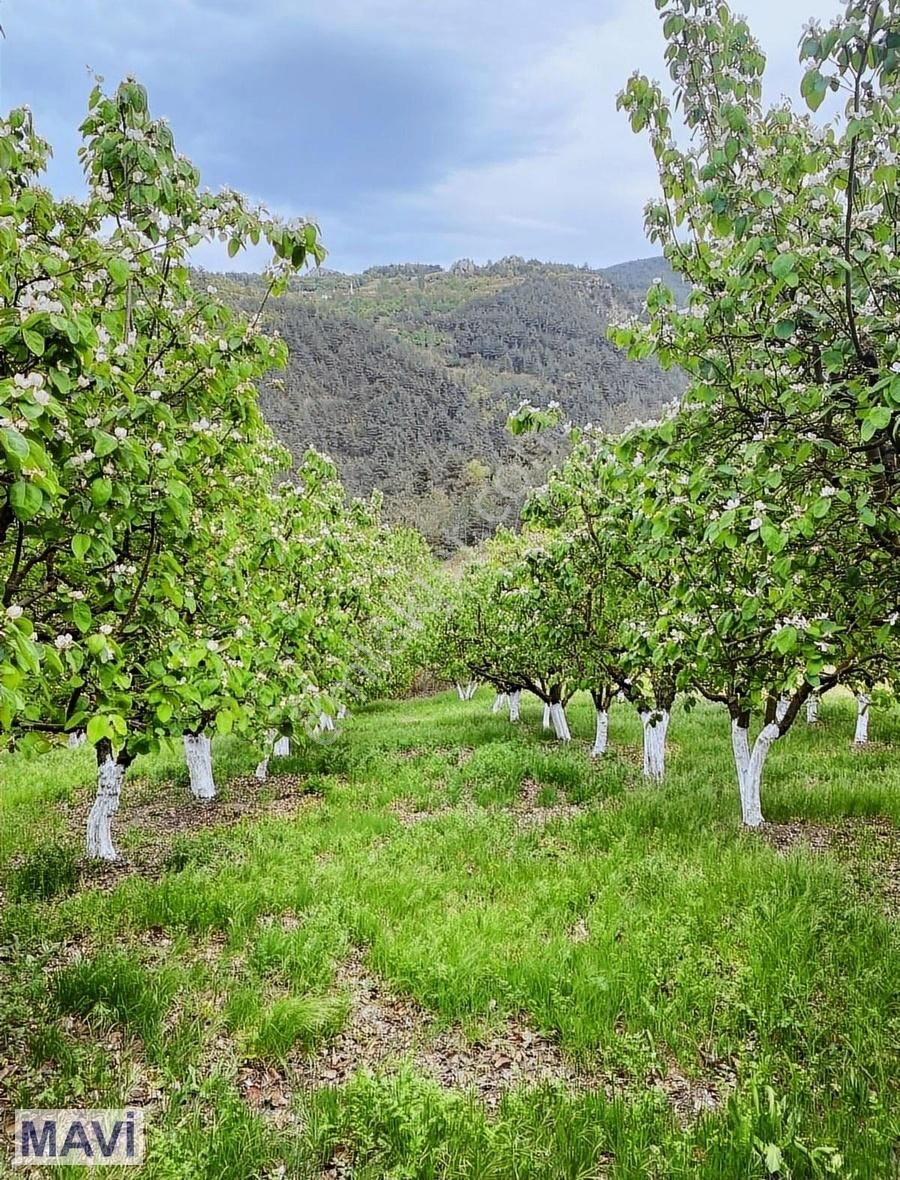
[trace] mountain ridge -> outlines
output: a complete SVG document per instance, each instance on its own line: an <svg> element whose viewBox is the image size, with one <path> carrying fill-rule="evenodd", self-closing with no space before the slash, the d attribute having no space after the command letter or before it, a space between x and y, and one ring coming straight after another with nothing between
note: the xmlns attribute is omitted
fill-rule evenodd
<svg viewBox="0 0 900 1180"><path fill-rule="evenodd" d="M645 290L654 279L663 279L682 300L687 291L662 258L647 258L601 270L510 257L481 266L463 258L448 268L416 263L374 267L356 276L325 270L293 278L287 295L267 306L266 325L281 334L291 350L287 370L262 385L260 402L271 425L296 457L310 444L333 456L350 495L383 491L386 516L418 526L441 555L481 539L500 525L514 523L526 494L565 451L561 434L514 440L505 429L506 416L523 400L560 403L569 420L620 429L631 420L652 416L684 388L680 374L663 372L654 362L631 363L607 338L607 328L615 319L641 313ZM259 298L260 275L216 275L224 294L248 307Z"/></svg>

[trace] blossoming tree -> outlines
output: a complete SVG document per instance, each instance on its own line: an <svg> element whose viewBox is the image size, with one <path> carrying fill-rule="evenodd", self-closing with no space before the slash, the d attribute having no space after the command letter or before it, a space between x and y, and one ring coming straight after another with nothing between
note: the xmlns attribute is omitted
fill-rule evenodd
<svg viewBox="0 0 900 1180"><path fill-rule="evenodd" d="M0 473L0 579L4 617L0 643L0 725L26 748L41 748L48 735L85 727L98 756L98 796L88 824L88 852L114 857L110 828L126 766L135 754L177 729L182 708L196 698L197 678L224 671L208 664L217 640L196 635L196 575L215 527L236 527L221 510L269 436L259 412L253 379L284 359L284 348L190 282L189 249L213 235L226 239L231 253L265 238L275 250L269 290L276 290L293 268L322 255L314 225L284 225L227 190L215 196L199 190L196 169L176 151L168 125L151 117L144 89L130 79L108 96L97 86L91 94L81 154L90 191L85 202L57 201L38 183L49 149L34 133L27 112L14 112L0 126L0 146L6 165L0 183L3 249L0 256L0 337L6 370L0 377L0 443L5 461ZM264 468L255 488L268 491ZM224 703L224 717L234 716L234 704Z"/></svg>

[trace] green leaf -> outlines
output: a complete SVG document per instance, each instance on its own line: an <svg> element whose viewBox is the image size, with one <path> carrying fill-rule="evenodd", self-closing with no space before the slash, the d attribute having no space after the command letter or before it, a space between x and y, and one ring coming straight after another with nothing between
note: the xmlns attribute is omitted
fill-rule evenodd
<svg viewBox="0 0 900 1180"><path fill-rule="evenodd" d="M20 480L13 483L9 491L9 502L16 516L21 520L25 521L32 518L40 510L43 499L40 489L30 482L24 480Z"/></svg>
<svg viewBox="0 0 900 1180"><path fill-rule="evenodd" d="M217 732L221 735L226 735L232 732L234 724L234 718L232 712L223 710L218 712L216 716L216 726Z"/></svg>
<svg viewBox="0 0 900 1180"><path fill-rule="evenodd" d="M112 436L105 432L98 430L93 431L94 444L93 449L95 454L98 458L102 458L114 451L118 445L117 440Z"/></svg>
<svg viewBox="0 0 900 1180"><path fill-rule="evenodd" d="M765 522L761 525L760 535L766 547L771 553L776 554L780 552L784 549L786 542L786 537L777 529L769 523Z"/></svg>
<svg viewBox="0 0 900 1180"><path fill-rule="evenodd" d="M111 738L112 734L107 717L102 715L98 715L91 718L88 722L86 728L87 736L89 741L94 744L105 738Z"/></svg>
<svg viewBox="0 0 900 1180"><path fill-rule="evenodd" d="M72 608L72 617L74 622L82 634L86 634L91 628L92 618L90 609L85 602L76 602Z"/></svg>
<svg viewBox="0 0 900 1180"><path fill-rule="evenodd" d="M795 255L791 253L786 253L778 256L772 265L772 272L775 277L780 279L784 279L794 270L797 260Z"/></svg>
<svg viewBox="0 0 900 1180"><path fill-rule="evenodd" d="M74 554L79 560L83 560L91 546L92 540L90 536L83 534L77 534L72 538L71 547Z"/></svg>
<svg viewBox="0 0 900 1180"><path fill-rule="evenodd" d="M861 430L861 437L864 442L871 439L875 433L886 428L891 423L892 413L888 407L878 406L872 408L866 413Z"/></svg>
<svg viewBox="0 0 900 1180"><path fill-rule="evenodd" d="M781 654L786 654L794 649L797 645L799 636L795 627L791 626L785 626L774 636L774 645Z"/></svg>
<svg viewBox="0 0 900 1180"><path fill-rule="evenodd" d="M109 500L112 494L112 481L105 477L98 477L92 481L90 491L91 499L94 505L99 508L104 506Z"/></svg>
<svg viewBox="0 0 900 1180"><path fill-rule="evenodd" d="M826 97L828 86L828 81L815 66L806 71L802 80L800 91L808 106L813 111L817 111Z"/></svg>
<svg viewBox="0 0 900 1180"><path fill-rule="evenodd" d="M793 335L796 329L796 323L792 320L788 319L784 319L777 322L774 330L777 338L783 340L789 340Z"/></svg>
<svg viewBox="0 0 900 1180"><path fill-rule="evenodd" d="M109 274L118 287L124 286L128 281L130 277L130 269L127 263L123 259L117 258L113 258L108 262L107 267Z"/></svg>
<svg viewBox="0 0 900 1180"><path fill-rule="evenodd" d="M43 335L31 329L23 329L22 333L23 339L28 349L36 356L43 356L45 349L45 341Z"/></svg>
<svg viewBox="0 0 900 1180"><path fill-rule="evenodd" d="M0 443L8 456L21 460L27 459L29 454L29 444L27 440L19 431L12 427L0 428Z"/></svg>

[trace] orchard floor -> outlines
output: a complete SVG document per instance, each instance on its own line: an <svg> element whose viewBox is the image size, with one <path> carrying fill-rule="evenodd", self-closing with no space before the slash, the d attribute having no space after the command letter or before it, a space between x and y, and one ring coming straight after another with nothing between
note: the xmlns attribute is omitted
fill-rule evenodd
<svg viewBox="0 0 900 1180"><path fill-rule="evenodd" d="M229 738L214 746L221 801L205 806L189 798L182 761L173 750L133 766L115 831L127 864L111 871L78 860L93 771L90 750L61 750L33 763L0 757L0 1098L4 1159L8 1158L13 1107L143 1105L148 1121L147 1180L296 1177L636 1180L648 1177L851 1177L881 1180L898 1175L900 760L900 715L872 712L870 750L852 751L853 701L827 698L817 728L799 724L772 751L763 787L768 829L748 834L739 825L727 719L720 710L675 711L666 786L646 786L640 777L639 724L628 706L613 709L610 754L590 763L591 703L579 697L569 712L575 741L562 748L541 732L539 706L526 700L518 727L490 714L491 694L484 689L469 703L448 695L363 709L332 742L272 763L273 779L262 787L250 780L251 754Z"/></svg>

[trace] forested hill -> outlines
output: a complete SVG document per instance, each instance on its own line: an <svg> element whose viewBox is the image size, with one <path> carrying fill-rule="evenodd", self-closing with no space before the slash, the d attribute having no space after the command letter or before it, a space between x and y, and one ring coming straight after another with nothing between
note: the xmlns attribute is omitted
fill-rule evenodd
<svg viewBox="0 0 900 1180"><path fill-rule="evenodd" d="M524 398L539 405L555 399L574 422L592 421L615 427L651 415L681 390L679 375L662 372L654 363L632 364L605 338L609 321L640 310L644 291L659 276L681 295L684 289L660 257L622 264L606 271L509 259L481 267L464 260L447 269L421 264L375 267L358 276L324 271L294 280L290 293L266 312L291 348L290 368L263 389L263 407L274 428L296 455L310 444L332 455L351 494L383 489L388 516L416 524L442 554L481 539L503 523L513 523L528 489L540 480L562 443L552 438L513 440L505 430L506 415ZM259 276L230 274L216 279L239 302L258 298Z"/></svg>

